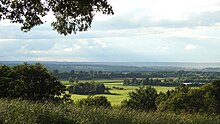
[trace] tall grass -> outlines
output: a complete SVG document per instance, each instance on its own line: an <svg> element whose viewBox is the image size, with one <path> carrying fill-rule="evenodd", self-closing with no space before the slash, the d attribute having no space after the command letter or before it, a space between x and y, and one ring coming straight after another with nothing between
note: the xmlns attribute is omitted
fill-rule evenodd
<svg viewBox="0 0 220 124"><path fill-rule="evenodd" d="M178 114L166 112L162 113L154 112L143 112L127 110L120 108L112 108L104 109L106 108L83 107L79 107L72 105L57 104L49 103L43 103L26 101L16 100L0 99L0 123L11 124L33 124L37 123L42 124L220 124L220 115L196 114L190 114L184 113Z"/></svg>

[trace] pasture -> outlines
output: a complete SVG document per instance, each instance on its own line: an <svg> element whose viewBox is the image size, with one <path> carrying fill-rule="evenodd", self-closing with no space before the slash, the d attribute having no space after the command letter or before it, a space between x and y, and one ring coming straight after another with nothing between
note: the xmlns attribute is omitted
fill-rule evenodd
<svg viewBox="0 0 220 124"><path fill-rule="evenodd" d="M99 94L95 96L106 96L111 103L112 106L120 106L121 102L125 99L128 98L128 93L138 88L140 86L123 86L123 80L118 79L116 80L93 80L97 83L104 83L105 86L110 88L110 90L111 94ZM161 92L166 92L175 88L176 87L170 87L158 86L154 86L158 93ZM89 96L87 95L72 94L71 97L74 101L76 101L80 99L86 98ZM64 80L66 81L61 81L63 84L68 85L70 84L69 81ZM92 80L80 80L80 82L89 82ZM113 87L123 88L122 90L114 88Z"/></svg>

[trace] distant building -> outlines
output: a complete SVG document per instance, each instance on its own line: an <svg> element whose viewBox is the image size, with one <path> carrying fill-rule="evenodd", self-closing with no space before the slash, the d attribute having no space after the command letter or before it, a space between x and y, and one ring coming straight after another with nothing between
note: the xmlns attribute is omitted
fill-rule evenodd
<svg viewBox="0 0 220 124"><path fill-rule="evenodd" d="M192 83L183 83L181 84L188 85L192 85Z"/></svg>

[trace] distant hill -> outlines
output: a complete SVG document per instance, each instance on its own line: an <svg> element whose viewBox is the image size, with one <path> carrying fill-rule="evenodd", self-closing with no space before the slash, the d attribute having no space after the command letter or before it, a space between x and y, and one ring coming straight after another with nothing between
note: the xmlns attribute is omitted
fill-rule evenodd
<svg viewBox="0 0 220 124"><path fill-rule="evenodd" d="M27 63L31 64L36 63L41 63L45 65L49 70L58 70L62 72L70 72L71 70L80 71L88 71L92 70L97 71L144 71L178 71L182 70L187 71L209 71L220 72L220 63L188 63L168 62L59 62L39 61L28 61ZM6 65L13 66L18 64L22 64L25 62L19 61L0 61L0 65Z"/></svg>

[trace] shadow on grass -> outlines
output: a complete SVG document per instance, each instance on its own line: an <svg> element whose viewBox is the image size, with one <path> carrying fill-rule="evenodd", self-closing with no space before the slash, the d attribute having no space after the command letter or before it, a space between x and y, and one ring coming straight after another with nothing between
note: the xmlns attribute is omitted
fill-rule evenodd
<svg viewBox="0 0 220 124"><path fill-rule="evenodd" d="M120 95L122 94L114 93L108 93L106 94L103 95Z"/></svg>
<svg viewBox="0 0 220 124"><path fill-rule="evenodd" d="M90 96L99 95L120 95L122 94L114 93L110 93L98 94L79 94L75 93L70 95L86 95Z"/></svg>

